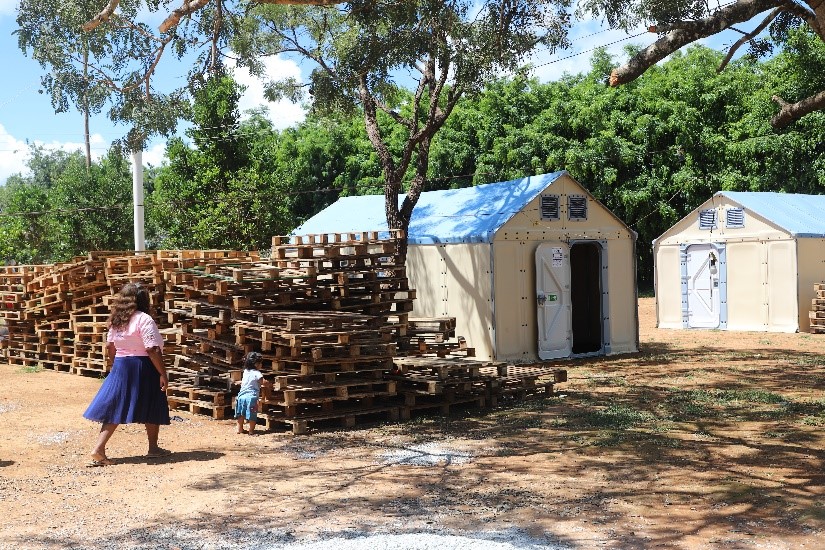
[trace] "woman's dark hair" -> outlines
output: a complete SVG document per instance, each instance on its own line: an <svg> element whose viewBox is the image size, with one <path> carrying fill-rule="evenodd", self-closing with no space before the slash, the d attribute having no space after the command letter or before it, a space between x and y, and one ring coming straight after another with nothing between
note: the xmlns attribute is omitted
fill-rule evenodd
<svg viewBox="0 0 825 550"><path fill-rule="evenodd" d="M148 314L150 310L149 292L139 284L129 283L122 287L120 291L115 297L112 304L108 323L110 328L122 328L128 325L129 320L135 311L141 311Z"/></svg>
<svg viewBox="0 0 825 550"><path fill-rule="evenodd" d="M255 369L258 362L260 362L263 358L262 354L257 352L248 352L244 359L244 369L248 370L249 369Z"/></svg>

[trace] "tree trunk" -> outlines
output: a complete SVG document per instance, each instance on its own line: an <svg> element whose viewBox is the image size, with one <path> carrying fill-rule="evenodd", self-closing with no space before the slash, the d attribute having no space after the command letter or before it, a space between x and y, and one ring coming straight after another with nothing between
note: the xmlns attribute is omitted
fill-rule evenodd
<svg viewBox="0 0 825 550"><path fill-rule="evenodd" d="M86 169L87 175L90 174L91 162L90 133L88 87L88 46L84 43L84 53L83 64L84 80L83 105L84 128L85 158Z"/></svg>

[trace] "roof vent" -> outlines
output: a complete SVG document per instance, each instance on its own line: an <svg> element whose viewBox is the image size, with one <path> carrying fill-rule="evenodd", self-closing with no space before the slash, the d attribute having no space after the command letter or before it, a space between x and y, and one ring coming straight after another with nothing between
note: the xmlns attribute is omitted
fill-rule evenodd
<svg viewBox="0 0 825 550"><path fill-rule="evenodd" d="M587 219L587 197L583 195L568 195L568 219L571 221L583 221Z"/></svg>
<svg viewBox="0 0 825 550"><path fill-rule="evenodd" d="M540 198L540 211L541 219L548 220L558 220L560 216L559 213L559 195L542 195Z"/></svg>
<svg viewBox="0 0 825 550"><path fill-rule="evenodd" d="M699 229L706 230L711 230L717 228L716 214L716 209L707 209L699 211Z"/></svg>
<svg viewBox="0 0 825 550"><path fill-rule="evenodd" d="M731 208L726 211L726 228L743 228L745 225L744 212L743 208Z"/></svg>

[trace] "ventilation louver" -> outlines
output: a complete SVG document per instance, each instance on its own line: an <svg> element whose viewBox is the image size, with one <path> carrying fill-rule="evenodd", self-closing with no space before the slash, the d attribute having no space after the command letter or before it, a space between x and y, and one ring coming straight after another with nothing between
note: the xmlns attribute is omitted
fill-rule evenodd
<svg viewBox="0 0 825 550"><path fill-rule="evenodd" d="M570 195L568 198L568 219L571 221L582 221L587 219L587 197L580 195Z"/></svg>
<svg viewBox="0 0 825 550"><path fill-rule="evenodd" d="M744 211L742 208L731 208L726 211L726 228L742 228L745 226Z"/></svg>
<svg viewBox="0 0 825 550"><path fill-rule="evenodd" d="M542 195L540 199L541 219L550 220L559 220L559 195Z"/></svg>
<svg viewBox="0 0 825 550"><path fill-rule="evenodd" d="M706 230L716 229L717 225L716 220L716 210L712 209L708 209L699 211L699 229Z"/></svg>

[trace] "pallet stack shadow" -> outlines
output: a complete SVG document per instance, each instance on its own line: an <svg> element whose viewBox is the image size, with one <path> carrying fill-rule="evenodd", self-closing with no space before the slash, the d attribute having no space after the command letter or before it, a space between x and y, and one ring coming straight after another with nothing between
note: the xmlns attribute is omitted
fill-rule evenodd
<svg viewBox="0 0 825 550"><path fill-rule="evenodd" d="M825 334L825 283L818 283L813 285L816 296L812 301L811 311L809 313L809 321L810 325L809 332L813 334Z"/></svg>

